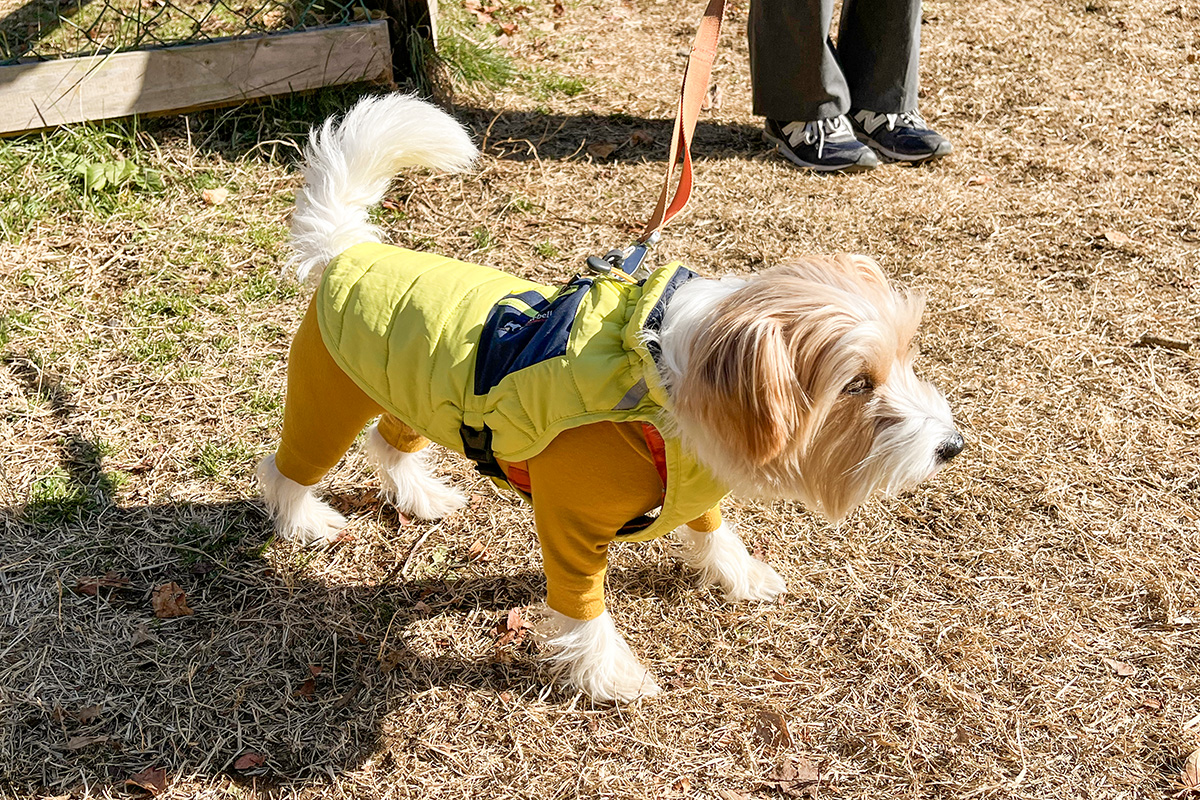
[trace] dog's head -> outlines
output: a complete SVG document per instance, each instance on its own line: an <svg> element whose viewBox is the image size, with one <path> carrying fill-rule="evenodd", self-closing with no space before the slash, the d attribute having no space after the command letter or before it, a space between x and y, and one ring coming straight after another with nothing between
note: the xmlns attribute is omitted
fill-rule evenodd
<svg viewBox="0 0 1200 800"><path fill-rule="evenodd" d="M833 521L841 518L875 491L895 493L927 479L965 446L943 394L913 373L914 338L924 305L923 297L895 292L876 263L865 256L841 255L830 258L812 257L757 274L714 304L688 339L685 370L671 383L680 432L708 466L735 490L757 496L798 499Z"/></svg>

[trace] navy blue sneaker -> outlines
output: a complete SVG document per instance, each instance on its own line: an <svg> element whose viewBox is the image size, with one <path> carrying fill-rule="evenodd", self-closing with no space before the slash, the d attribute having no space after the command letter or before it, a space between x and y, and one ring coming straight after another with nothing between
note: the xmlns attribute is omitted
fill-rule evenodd
<svg viewBox="0 0 1200 800"><path fill-rule="evenodd" d="M850 117L857 139L871 148L886 160L916 163L949 155L952 151L951 141L930 129L918 112L884 113L852 109Z"/></svg>
<svg viewBox="0 0 1200 800"><path fill-rule="evenodd" d="M765 124L764 137L767 141L774 143L781 154L798 166L822 172L853 172L871 169L879 165L879 159L871 149L858 141L845 115L814 121L784 122L768 119Z"/></svg>

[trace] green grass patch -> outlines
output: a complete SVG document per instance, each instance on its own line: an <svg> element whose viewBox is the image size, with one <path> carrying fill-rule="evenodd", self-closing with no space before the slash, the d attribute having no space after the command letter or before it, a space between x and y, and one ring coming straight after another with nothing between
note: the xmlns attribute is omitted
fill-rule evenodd
<svg viewBox="0 0 1200 800"><path fill-rule="evenodd" d="M15 240L44 218L70 217L82 212L103 218L128 210L140 195L158 195L172 177L157 161L156 149L145 147L139 122L135 119L94 125L81 125L45 133L28 135L0 141L0 238Z"/></svg>
<svg viewBox="0 0 1200 800"><path fill-rule="evenodd" d="M535 246L535 253L542 258L549 260L558 259L561 254L557 246L553 243L549 241L544 241Z"/></svg>
<svg viewBox="0 0 1200 800"><path fill-rule="evenodd" d="M198 474L207 478L222 478L243 475L249 468L255 450L248 445L240 442L211 441L203 445L191 460Z"/></svg>

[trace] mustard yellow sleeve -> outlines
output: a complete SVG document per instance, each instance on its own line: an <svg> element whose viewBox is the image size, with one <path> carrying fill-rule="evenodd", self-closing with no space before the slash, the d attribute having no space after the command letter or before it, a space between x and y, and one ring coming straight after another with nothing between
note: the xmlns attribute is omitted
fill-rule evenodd
<svg viewBox="0 0 1200 800"><path fill-rule="evenodd" d="M687 523L688 527L696 531L706 533L710 533L717 530L722 525L722 518L719 505L709 510L705 514L693 521Z"/></svg>
<svg viewBox="0 0 1200 800"><path fill-rule="evenodd" d="M367 422L384 411L337 366L323 342L317 320L314 299L295 335L289 353L287 373L287 391L281 440L276 456L276 466L285 477L306 486L315 484L340 460Z"/></svg>
<svg viewBox="0 0 1200 800"><path fill-rule="evenodd" d="M397 450L404 453L416 453L431 444L429 440L395 417L385 412L381 417L378 424L379 433L388 444Z"/></svg>
<svg viewBox="0 0 1200 800"><path fill-rule="evenodd" d="M549 607L571 618L584 621L596 618L605 611L604 584L609 544L623 525L660 505L663 486L637 423L601 422L560 433L547 448L527 462L532 493L535 522L543 556Z"/></svg>

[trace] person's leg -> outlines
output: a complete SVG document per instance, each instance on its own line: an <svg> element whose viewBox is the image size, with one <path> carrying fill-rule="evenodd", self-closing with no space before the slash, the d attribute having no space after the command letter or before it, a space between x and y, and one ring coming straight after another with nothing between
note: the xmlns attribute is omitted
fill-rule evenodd
<svg viewBox="0 0 1200 800"><path fill-rule="evenodd" d="M837 45L837 53L848 87L853 107L883 113L897 113L916 110L918 101L921 0L845 0L841 13Z"/></svg>
<svg viewBox="0 0 1200 800"><path fill-rule="evenodd" d="M845 114L851 106L851 94L829 41L833 0L752 0L748 27L753 103L753 112L771 119L786 121L827 119Z"/></svg>
<svg viewBox="0 0 1200 800"><path fill-rule="evenodd" d="M918 111L921 0L844 0L838 38L838 55L849 85L852 101L850 116L858 138L888 160L917 162L948 155L952 149L950 142L928 127Z"/></svg>
<svg viewBox="0 0 1200 800"><path fill-rule="evenodd" d="M767 117L763 136L777 146L780 154L799 166L820 171L856 171L875 167L879 161L870 149L858 142L845 115L851 104L851 96L829 39L833 0L752 0L748 30L754 113Z"/></svg>
<svg viewBox="0 0 1200 800"><path fill-rule="evenodd" d="M279 534L308 544L331 540L347 522L343 517L313 495L311 489L343 456L368 421L384 410L362 391L334 362L322 340L316 318L315 305L311 305L294 338L289 355L286 399L281 443L276 453L264 459L258 467L259 483Z"/></svg>

